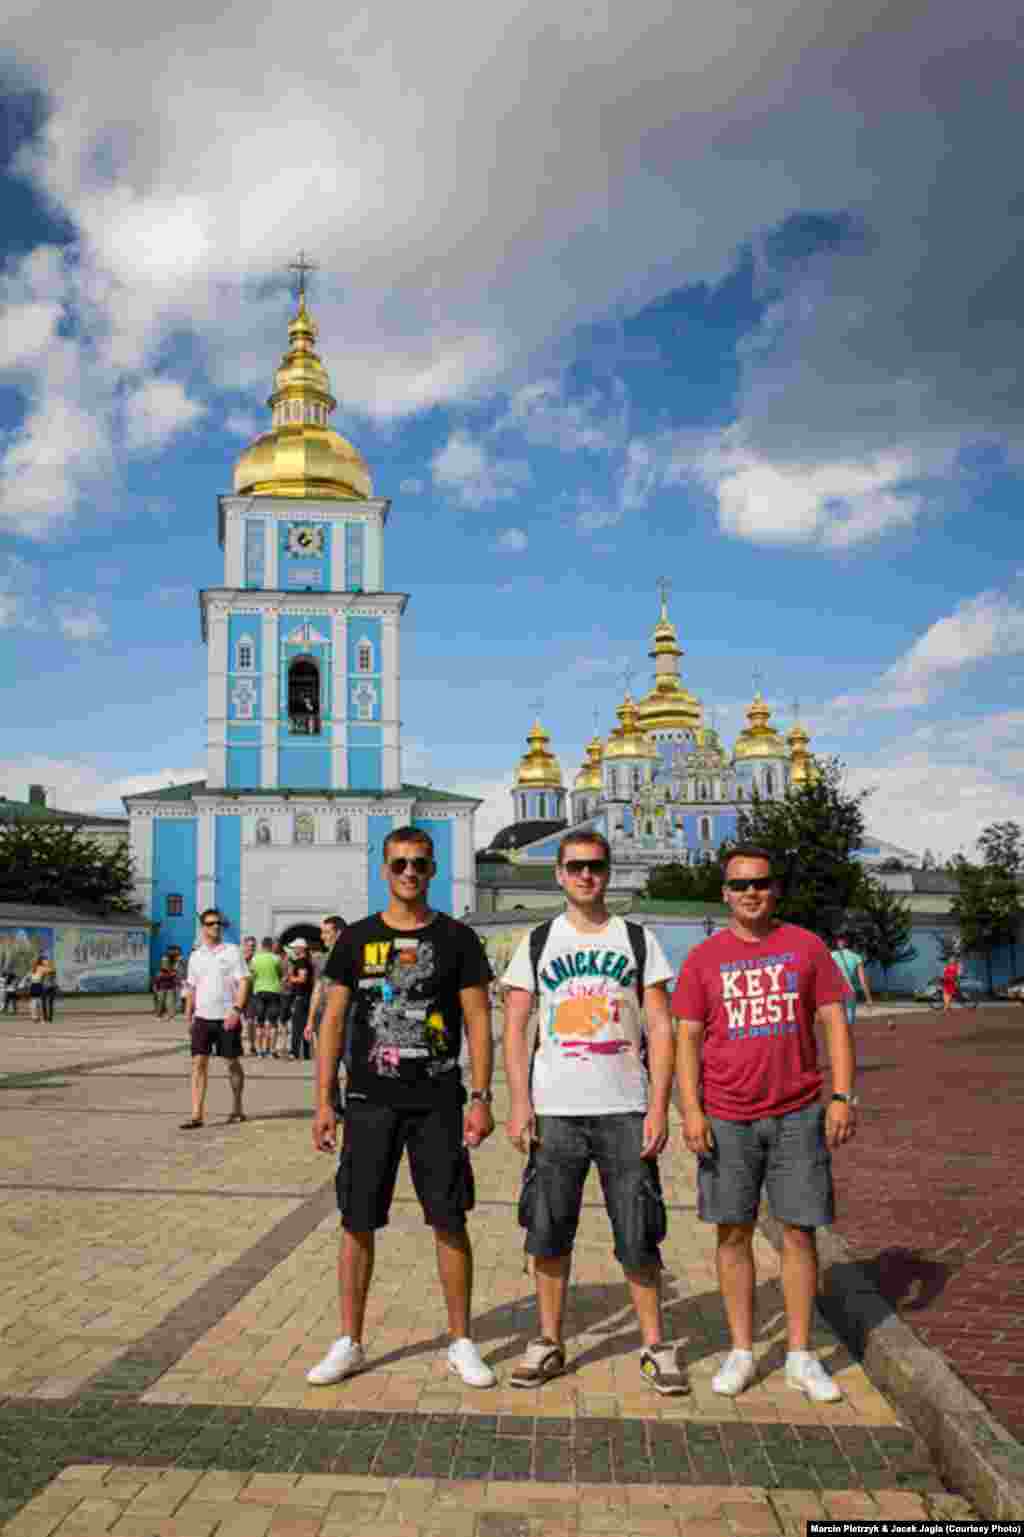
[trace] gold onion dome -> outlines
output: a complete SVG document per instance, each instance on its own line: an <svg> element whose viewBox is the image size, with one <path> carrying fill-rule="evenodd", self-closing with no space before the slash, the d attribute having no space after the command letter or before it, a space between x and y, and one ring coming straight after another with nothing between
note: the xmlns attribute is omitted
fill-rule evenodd
<svg viewBox="0 0 1024 1537"><path fill-rule="evenodd" d="M563 781L559 763L549 746L550 739L538 719L528 735L529 750L523 755L516 774L515 785L521 787L563 788Z"/></svg>
<svg viewBox="0 0 1024 1537"><path fill-rule="evenodd" d="M306 309L304 293L296 314L289 324L289 346L275 375L275 388L267 403L272 409L272 429L255 440L237 461L234 476L235 493L241 495L336 499L366 499L373 494L368 467L355 447L326 424L337 403L330 391L330 379L314 348L318 330Z"/></svg>
<svg viewBox="0 0 1024 1537"><path fill-rule="evenodd" d="M741 733L735 745L734 758L738 760L758 758L778 758L786 756L786 749L781 737L770 724L770 709L759 691L747 711L748 726Z"/></svg>
<svg viewBox="0 0 1024 1537"><path fill-rule="evenodd" d="M672 729L700 729L703 717L702 706L697 698L682 685L679 676L679 659L685 654L679 645L675 628L668 617L666 604L663 598L660 616L653 634L653 647L649 654L654 660L656 677L653 687L636 705L640 728L645 731Z"/></svg>
<svg viewBox="0 0 1024 1537"><path fill-rule="evenodd" d="M791 728L785 737L790 749L790 783L797 786L812 783L817 779L819 771L813 756L808 749L810 737L805 727L798 720Z"/></svg>
<svg viewBox="0 0 1024 1537"><path fill-rule="evenodd" d="M604 750L604 758L657 758L657 751L639 725L638 707L628 693L616 713L621 724L612 731Z"/></svg>
<svg viewBox="0 0 1024 1537"><path fill-rule="evenodd" d="M589 790L600 791L602 787L601 764L604 753L604 744L599 734L595 736L587 746L585 759L575 778L574 785L575 790Z"/></svg>

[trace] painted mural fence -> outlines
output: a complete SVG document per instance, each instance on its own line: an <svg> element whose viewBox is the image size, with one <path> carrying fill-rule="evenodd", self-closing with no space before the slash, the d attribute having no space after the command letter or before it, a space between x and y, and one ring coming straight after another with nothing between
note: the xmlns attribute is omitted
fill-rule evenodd
<svg viewBox="0 0 1024 1537"><path fill-rule="evenodd" d="M20 983L40 955L46 955L55 961L59 990L65 993L123 993L146 992L149 986L149 929L144 926L134 929L70 925L52 927L9 925L0 927L0 966L6 971L13 971Z"/></svg>

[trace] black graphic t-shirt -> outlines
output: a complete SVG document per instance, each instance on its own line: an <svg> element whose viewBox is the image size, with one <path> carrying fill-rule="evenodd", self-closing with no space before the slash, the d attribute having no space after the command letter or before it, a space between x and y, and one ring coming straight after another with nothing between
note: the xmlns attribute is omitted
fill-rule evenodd
<svg viewBox="0 0 1024 1537"><path fill-rule="evenodd" d="M349 1064L348 1093L395 1105L430 1104L441 1084L458 1085L463 1021L459 992L467 987L488 985L493 975L481 942L473 929L439 912L423 928L410 931L392 929L378 913L348 927L339 938L325 966L324 978L344 985L352 993L346 1026L346 1059Z"/></svg>

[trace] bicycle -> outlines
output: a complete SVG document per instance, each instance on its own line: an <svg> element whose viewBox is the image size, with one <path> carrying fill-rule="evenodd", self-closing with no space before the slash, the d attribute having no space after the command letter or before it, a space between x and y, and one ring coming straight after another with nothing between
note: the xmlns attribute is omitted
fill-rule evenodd
<svg viewBox="0 0 1024 1537"><path fill-rule="evenodd" d="M952 1007L974 1012L977 1007L977 999L965 994L958 988L952 995ZM927 1001L930 1008L939 1012L944 1011L944 996L941 991L939 993L930 995Z"/></svg>

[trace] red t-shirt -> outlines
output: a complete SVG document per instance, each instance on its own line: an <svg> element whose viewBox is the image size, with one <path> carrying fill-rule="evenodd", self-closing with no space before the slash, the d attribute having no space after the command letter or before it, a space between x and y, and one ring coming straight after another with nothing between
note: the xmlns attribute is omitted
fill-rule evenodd
<svg viewBox="0 0 1024 1537"><path fill-rule="evenodd" d="M703 1103L707 1113L725 1120L746 1121L788 1113L816 1100L823 1080L817 1065L814 1019L818 1007L843 1001L849 989L824 943L812 933L794 925L781 924L761 940L747 942L725 929L694 948L685 959L672 997L671 1010L678 1018L704 1022L705 1030L702 1054Z"/></svg>
<svg viewBox="0 0 1024 1537"><path fill-rule="evenodd" d="M956 990L959 981L960 967L958 962L954 961L950 961L944 968L942 974L943 986L946 991L952 992Z"/></svg>

